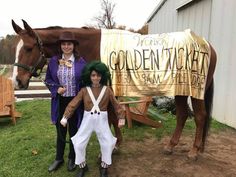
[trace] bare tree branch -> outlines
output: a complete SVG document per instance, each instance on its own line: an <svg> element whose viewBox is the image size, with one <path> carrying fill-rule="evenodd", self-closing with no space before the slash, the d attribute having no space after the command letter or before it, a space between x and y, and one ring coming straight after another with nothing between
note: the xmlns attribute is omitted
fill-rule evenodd
<svg viewBox="0 0 236 177"><path fill-rule="evenodd" d="M148 34L148 26L146 23L141 29L137 30L137 31L131 28L130 29L126 29L126 26L124 25L117 25L115 22L114 11L116 4L113 3L108 0L100 0L101 4L101 11L99 15L93 18L93 22L94 20L96 23L96 25L91 25L95 27L95 26L99 28L114 29L116 28L117 29L127 30L133 32L136 32L142 34Z"/></svg>
<svg viewBox="0 0 236 177"><path fill-rule="evenodd" d="M94 17L94 21L96 21L99 28L104 28L111 29L115 28L116 24L114 20L114 15L113 17L114 9L116 4L114 4L108 0L101 0L101 8L102 10L99 16L98 17Z"/></svg>

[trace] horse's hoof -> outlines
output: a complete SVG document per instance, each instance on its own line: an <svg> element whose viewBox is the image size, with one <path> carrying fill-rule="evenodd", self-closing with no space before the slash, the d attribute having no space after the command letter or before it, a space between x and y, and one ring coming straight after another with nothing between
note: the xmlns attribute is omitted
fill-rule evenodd
<svg viewBox="0 0 236 177"><path fill-rule="evenodd" d="M190 155L187 156L190 161L197 161L198 157L196 156L188 156Z"/></svg>
<svg viewBox="0 0 236 177"><path fill-rule="evenodd" d="M119 147L117 146L115 146L112 153L113 155L118 154L119 154Z"/></svg>
<svg viewBox="0 0 236 177"><path fill-rule="evenodd" d="M189 155L187 156L189 160L194 161L196 161L198 159L198 155L197 152L191 151L187 154Z"/></svg>
<svg viewBox="0 0 236 177"><path fill-rule="evenodd" d="M171 147L167 146L165 146L163 150L163 154L167 155L171 155L173 153L173 149Z"/></svg>
<svg viewBox="0 0 236 177"><path fill-rule="evenodd" d="M117 141L115 146L118 147L120 146L122 142L122 138L117 138Z"/></svg>
<svg viewBox="0 0 236 177"><path fill-rule="evenodd" d="M203 144L202 146L200 146L199 150L202 154L204 151L205 150Z"/></svg>

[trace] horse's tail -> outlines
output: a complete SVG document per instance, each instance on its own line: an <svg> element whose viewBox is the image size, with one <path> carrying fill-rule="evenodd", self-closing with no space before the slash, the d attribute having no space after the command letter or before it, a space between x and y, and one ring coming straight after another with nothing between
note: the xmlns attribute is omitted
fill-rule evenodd
<svg viewBox="0 0 236 177"><path fill-rule="evenodd" d="M207 114L205 122L203 129L202 146L201 152L202 151L203 153L204 149L204 148L206 140L210 126L212 118L212 110L213 104L214 88L214 82L212 78L212 81L210 85L207 89L206 91L204 101L205 99L205 107Z"/></svg>

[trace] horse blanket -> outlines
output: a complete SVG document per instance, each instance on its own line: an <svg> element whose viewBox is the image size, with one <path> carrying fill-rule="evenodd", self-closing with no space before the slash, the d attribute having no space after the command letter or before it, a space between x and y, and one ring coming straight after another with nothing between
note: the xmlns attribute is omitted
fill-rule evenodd
<svg viewBox="0 0 236 177"><path fill-rule="evenodd" d="M112 86L116 96L139 96L143 95L174 96L178 95L185 96L191 96L198 99L204 99L205 88L210 60L210 47L207 41L203 38L198 36L188 29L181 32L165 33L161 34L141 35L127 31L114 29L112 30L102 29L100 49L100 54L102 62L106 63L111 73L112 79Z"/></svg>

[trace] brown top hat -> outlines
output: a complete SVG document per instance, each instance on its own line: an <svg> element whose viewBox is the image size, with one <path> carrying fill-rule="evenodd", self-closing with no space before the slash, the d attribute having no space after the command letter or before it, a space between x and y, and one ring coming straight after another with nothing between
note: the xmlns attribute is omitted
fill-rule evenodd
<svg viewBox="0 0 236 177"><path fill-rule="evenodd" d="M73 42L73 43L78 45L79 43L76 39L73 33L68 31L63 32L61 33L57 42L60 43L64 41L69 41Z"/></svg>

